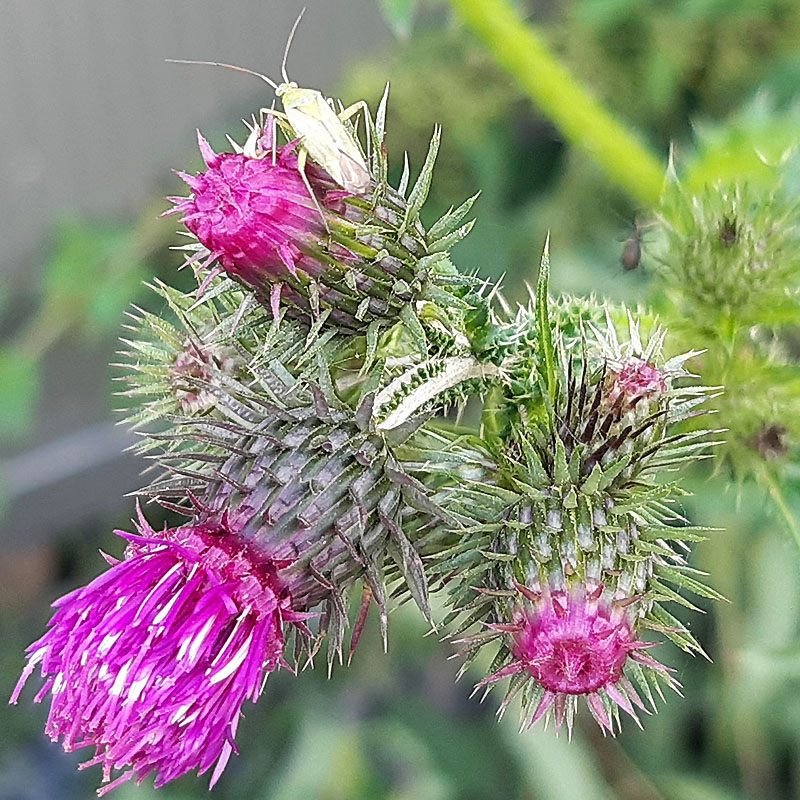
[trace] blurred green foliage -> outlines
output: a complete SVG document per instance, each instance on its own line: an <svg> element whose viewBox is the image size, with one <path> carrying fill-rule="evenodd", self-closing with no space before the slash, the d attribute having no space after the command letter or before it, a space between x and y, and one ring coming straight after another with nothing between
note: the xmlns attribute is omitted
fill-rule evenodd
<svg viewBox="0 0 800 800"><path fill-rule="evenodd" d="M403 38L410 35L413 24L413 20L416 9L418 5L418 0L378 0L381 9L388 25L398 37Z"/></svg>
<svg viewBox="0 0 800 800"><path fill-rule="evenodd" d="M0 324L10 317L5 341L0 341L0 442L23 439L35 424L43 361L54 346L67 340L75 342L106 340L118 334L125 310L132 301L145 294L143 283L166 267L160 251L167 246L169 227L149 209L139 222L115 222L72 219L63 221L53 232L40 270L41 278L37 287L13 290L9 283L0 288ZM16 319L19 307L28 308L28 314L21 320Z"/></svg>
<svg viewBox="0 0 800 800"><path fill-rule="evenodd" d="M0 351L0 436L17 437L26 434L31 428L34 420L35 404L39 385L38 364L36 360L9 348L5 348Z"/></svg>

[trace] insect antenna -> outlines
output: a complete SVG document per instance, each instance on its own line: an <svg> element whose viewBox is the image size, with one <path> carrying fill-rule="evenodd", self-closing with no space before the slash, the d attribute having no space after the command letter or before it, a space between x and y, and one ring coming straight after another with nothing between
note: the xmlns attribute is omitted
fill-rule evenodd
<svg viewBox="0 0 800 800"><path fill-rule="evenodd" d="M262 74L246 68L226 63L211 61L195 60L173 59L165 59L169 63L196 65L202 65L222 67L245 73L259 78L269 84L273 89L277 90L278 85L266 76Z"/></svg>
<svg viewBox="0 0 800 800"><path fill-rule="evenodd" d="M306 10L305 6L300 12L292 27L288 37L284 52L282 61L281 72L284 82L288 84L290 82L288 77L286 68L289 51L296 31L303 16Z"/></svg>

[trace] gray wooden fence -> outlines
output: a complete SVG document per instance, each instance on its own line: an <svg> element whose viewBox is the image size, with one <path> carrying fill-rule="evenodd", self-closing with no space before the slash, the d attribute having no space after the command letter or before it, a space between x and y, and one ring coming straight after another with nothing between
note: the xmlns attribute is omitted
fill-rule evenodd
<svg viewBox="0 0 800 800"><path fill-rule="evenodd" d="M194 128L213 130L236 123L233 111L271 101L271 89L253 78L232 71L166 64L166 57L229 61L278 77L286 37L302 6L308 7L289 56L289 75L301 84L331 91L344 65L360 55L377 51L390 37L372 0L0 0L0 272L4 281L23 291L37 285L36 267L52 224L67 216L107 218L138 214L171 167L183 166L194 156ZM49 358L38 428L24 450L6 459L0 473L13 502L0 524L5 547L26 546L45 539L83 516L123 507L122 493L135 487L140 463L119 453L128 438L110 422L107 410L108 374L106 364L113 351L113 342L89 351L64 343Z"/></svg>

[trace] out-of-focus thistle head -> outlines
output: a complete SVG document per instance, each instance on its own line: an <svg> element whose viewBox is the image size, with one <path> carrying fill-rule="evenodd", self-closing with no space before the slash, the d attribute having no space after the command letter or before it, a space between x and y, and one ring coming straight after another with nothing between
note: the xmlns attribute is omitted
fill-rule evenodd
<svg viewBox="0 0 800 800"><path fill-rule="evenodd" d="M686 542L700 538L702 531L688 526L672 505L681 490L663 477L674 466L699 458L707 443L708 431L679 432L673 426L694 415L709 393L704 387L677 384L689 354L666 360L662 357L663 332L655 329L644 342L636 322L629 316L626 335L621 337L610 315L590 325L581 337L567 339L551 326L546 290L547 265L545 261L530 324L536 334L535 350L508 367L513 379L501 385L484 415L484 440L438 434L436 458L423 437L405 453L409 468L423 472L438 489L437 499L465 526L460 533L434 528L419 539L420 548L434 563L429 572L449 586L451 611L446 620L463 649L465 670L486 644L497 646L486 685L511 677L502 709L519 694L530 724L553 712L558 728L565 720L571 729L578 698L583 695L599 724L607 731L619 726L619 708L631 715L665 685L678 687L668 671L644 650L653 645L641 639L644 630L658 631L689 652L703 652L688 630L663 605L670 600L694 607L675 590L682 587L706 596L716 595L697 580L685 561ZM516 331L526 330L519 317L511 324Z"/></svg>
<svg viewBox="0 0 800 800"><path fill-rule="evenodd" d="M664 201L662 224L667 236L662 261L661 273L679 307L689 313L697 323L713 330L722 324L727 332L756 325L780 327L796 319L800 286L800 231L797 224L798 204L781 190L756 195L746 187L735 184L713 186L698 194L692 194L676 181L668 186Z"/></svg>
<svg viewBox="0 0 800 800"><path fill-rule="evenodd" d="M298 158L302 143L286 122L281 124L289 143L276 147L274 118L265 129L254 122L247 143L242 147L233 142L235 153L215 153L201 135L198 142L207 168L195 177L180 173L192 191L188 197L171 198L175 205L169 213L178 213L197 242L187 246L189 263L205 275L201 289L221 271L247 286L277 315L281 302L295 314L316 320L321 310L330 309L330 321L343 330L363 331L374 321L393 324L403 309L418 302L472 283L457 273L448 257L448 250L471 230L472 222L461 225L475 198L452 210L426 231L418 217L428 193L441 132L436 128L424 166L414 186L408 189L408 166L397 190L388 185L388 164L383 142L386 94L374 121L366 114L371 181L365 194L353 195L337 185L321 166L308 159L304 165ZM356 142L355 127L346 123Z"/></svg>
<svg viewBox="0 0 800 800"><path fill-rule="evenodd" d="M710 382L726 385L727 390L714 402L721 423L729 432L717 454L719 463L729 469L735 480L772 481L770 475L783 469L783 456L794 447L800 433L798 393L792 388L797 369L795 332L800 321L800 237L797 200L776 174L770 191L761 191L736 183L715 185L695 194L679 183L673 171L663 199L661 223L666 235L658 276L681 315L670 323L681 328L684 336L702 339L709 347L700 367Z"/></svg>

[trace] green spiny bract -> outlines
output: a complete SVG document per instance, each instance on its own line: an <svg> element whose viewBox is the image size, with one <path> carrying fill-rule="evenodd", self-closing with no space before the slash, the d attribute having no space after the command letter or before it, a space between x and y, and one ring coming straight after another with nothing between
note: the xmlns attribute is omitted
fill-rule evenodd
<svg viewBox="0 0 800 800"><path fill-rule="evenodd" d="M632 318L622 341L610 318L592 325L579 337L562 336L558 328L552 331L541 281L534 313L538 355L529 352L525 377L522 358L513 370L516 380L500 385L484 413L484 438L422 431L401 453L407 468L436 490L435 500L459 520L460 530L430 524L415 537L419 549L432 563L428 574L448 587L449 614L444 621L462 646L465 670L486 644L497 647L485 684L512 677L501 710L520 692L531 723L552 712L559 727L565 719L570 727L581 693L598 723L608 731L619 725L619 707L635 717L634 706L643 707L640 693L651 703L662 684L678 687L668 670L644 652L652 645L639 639L644 628L660 632L688 652L703 652L689 631L664 605L670 601L694 608L677 590L684 589L715 598L686 563L687 542L702 539L702 530L688 525L673 506L682 493L676 483L664 482L664 473L701 456L708 443L708 431L676 432L675 425L704 412L698 408L711 392L706 387L673 385L674 380L690 376L682 367L691 354L666 360L660 356L664 333L656 329L644 343ZM489 435L485 429L494 415L501 420ZM523 311L510 325L524 329Z"/></svg>

